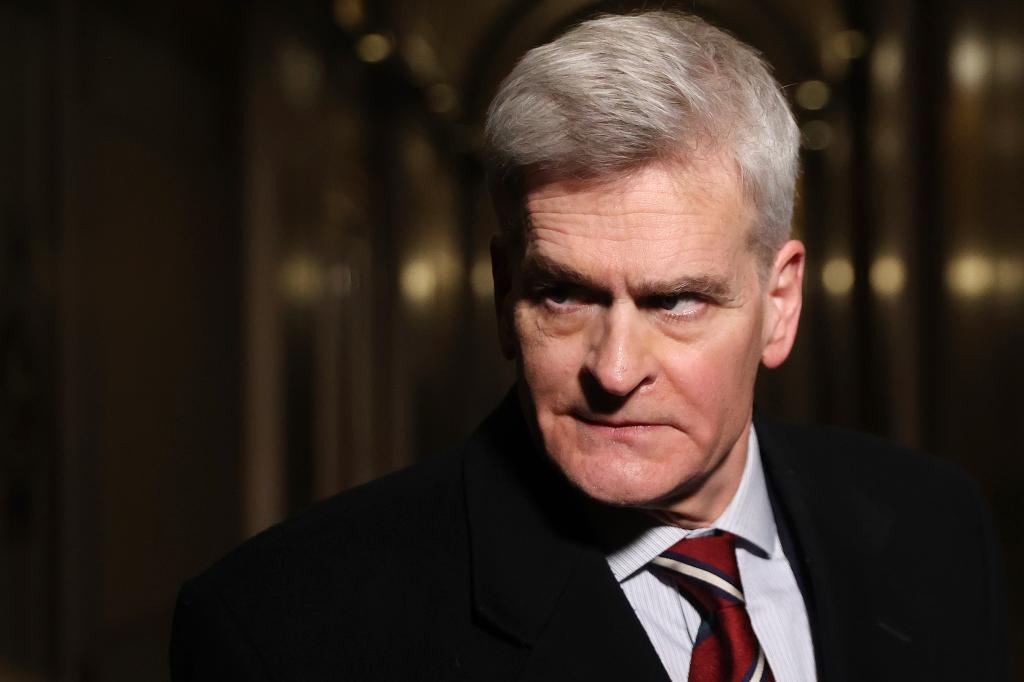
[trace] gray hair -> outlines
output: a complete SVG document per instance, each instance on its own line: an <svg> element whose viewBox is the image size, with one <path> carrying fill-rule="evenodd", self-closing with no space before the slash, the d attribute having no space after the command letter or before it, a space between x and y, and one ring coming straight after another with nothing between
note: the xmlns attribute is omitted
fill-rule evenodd
<svg viewBox="0 0 1024 682"><path fill-rule="evenodd" d="M743 189L758 216L750 238L755 251L769 266L776 252L789 237L798 164L799 132L786 99L759 52L695 16L672 11L649 11L630 15L604 15L579 24L554 41L528 51L502 83L488 111L486 127L486 158L492 193L503 229L518 240L522 235L525 175L536 171L562 178L614 178L659 160L684 162L702 149L729 154L738 167Z"/></svg>

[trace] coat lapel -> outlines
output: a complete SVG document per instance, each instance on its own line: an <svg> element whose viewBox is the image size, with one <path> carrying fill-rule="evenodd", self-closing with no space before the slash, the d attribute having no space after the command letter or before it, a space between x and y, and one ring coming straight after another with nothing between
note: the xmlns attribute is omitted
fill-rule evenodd
<svg viewBox="0 0 1024 682"><path fill-rule="evenodd" d="M517 680L618 679L668 681L667 673L609 568L593 532L594 518L603 515L598 506L569 485L533 444L513 393L472 439L465 462L464 479L470 540L473 607L481 620L524 651ZM857 492L857 487L830 470L829 453L798 437L790 429L758 416L755 422L772 500L783 531L788 531L787 554L799 574L812 631L820 682L848 682L857 678L858 659L877 644L899 648L905 629L868 595L884 590L885 571L879 569L891 536L890 511Z"/></svg>
<svg viewBox="0 0 1024 682"><path fill-rule="evenodd" d="M472 440L465 462L465 488L471 547L473 603L479 617L510 640L528 649L520 680L619 679L666 682L668 678L638 619L611 573L604 556L590 539L589 501L567 483L533 445L514 395L510 395Z"/></svg>
<svg viewBox="0 0 1024 682"><path fill-rule="evenodd" d="M890 511L861 494L855 481L846 480L830 467L830 452L816 449L826 447L827 440L818 441L816 446L796 436L791 429L757 415L755 422L767 478L780 528L791 540L783 545L794 569L798 572L812 631L819 682L836 682L857 679L858 658L876 649L880 637L886 646L903 646L901 626L887 614L878 612L878 601L870 597L885 589L884 554L892 535Z"/></svg>

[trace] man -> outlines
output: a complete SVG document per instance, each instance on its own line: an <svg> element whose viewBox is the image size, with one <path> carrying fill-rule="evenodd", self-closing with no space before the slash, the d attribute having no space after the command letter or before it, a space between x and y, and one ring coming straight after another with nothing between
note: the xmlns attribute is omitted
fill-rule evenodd
<svg viewBox="0 0 1024 682"><path fill-rule="evenodd" d="M667 11L592 20L526 55L502 85L489 113L487 131L493 191L503 228L492 249L500 337L505 354L518 365L517 388L462 449L342 495L251 541L183 588L175 620L170 663L174 680L464 679L469 680L991 680L1007 678L1003 598L990 523L975 489L948 466L854 434L784 426L753 415L752 399L757 367L782 364L794 342L801 303L804 247L788 238L799 138L787 101L755 52L696 18Z"/></svg>

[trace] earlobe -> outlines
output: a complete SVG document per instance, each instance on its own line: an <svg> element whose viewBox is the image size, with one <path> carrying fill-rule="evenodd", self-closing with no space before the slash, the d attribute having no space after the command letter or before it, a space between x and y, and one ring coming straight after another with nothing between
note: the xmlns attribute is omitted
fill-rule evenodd
<svg viewBox="0 0 1024 682"><path fill-rule="evenodd" d="M773 368L782 364L789 355L796 337L802 303L802 287L805 257L805 249L802 243L791 239L777 253L767 287L767 305L765 313L765 335L762 362L767 368Z"/></svg>
<svg viewBox="0 0 1024 682"><path fill-rule="evenodd" d="M508 249L504 239L500 236L496 236L491 239L490 250L493 282L494 302L500 348L504 357L509 360L516 358L516 348L513 319L512 280L509 264L509 258Z"/></svg>

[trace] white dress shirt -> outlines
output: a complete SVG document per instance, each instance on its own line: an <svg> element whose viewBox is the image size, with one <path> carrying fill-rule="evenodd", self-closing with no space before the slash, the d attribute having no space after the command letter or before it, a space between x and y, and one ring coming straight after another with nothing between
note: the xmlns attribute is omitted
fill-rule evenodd
<svg viewBox="0 0 1024 682"><path fill-rule="evenodd" d="M608 556L608 562L672 680L678 682L686 681L695 636L701 621L700 615L675 586L662 582L648 568L649 562L682 538L710 533L716 528L739 536L736 553L740 576L752 625L777 682L814 682L816 678L814 655L806 609L789 562L783 553L767 491L756 434L751 427L746 464L738 490L721 516L707 529L688 530L673 526L653 526L630 543Z"/></svg>

